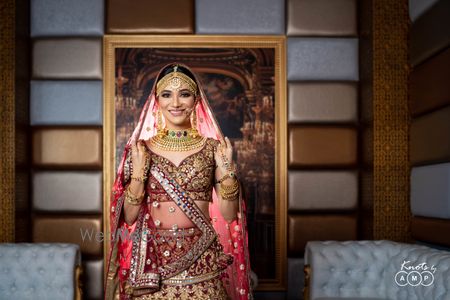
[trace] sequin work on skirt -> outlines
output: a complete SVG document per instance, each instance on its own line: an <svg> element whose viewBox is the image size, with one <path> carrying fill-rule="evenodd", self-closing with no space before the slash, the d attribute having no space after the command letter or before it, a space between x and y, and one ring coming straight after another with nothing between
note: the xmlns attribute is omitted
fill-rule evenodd
<svg viewBox="0 0 450 300"><path fill-rule="evenodd" d="M232 257L223 253L221 245L216 238L211 245L189 268L173 277L163 280L160 289L156 292L140 296L132 299L148 300L153 299L178 299L201 300L210 299L225 300L229 299L222 281L222 271L231 263ZM160 257L164 257L169 260L175 258L173 254L179 251L177 248L177 243L166 239L162 242L159 242L156 248ZM193 235L189 235L185 237L183 243L192 242L200 232L196 231Z"/></svg>

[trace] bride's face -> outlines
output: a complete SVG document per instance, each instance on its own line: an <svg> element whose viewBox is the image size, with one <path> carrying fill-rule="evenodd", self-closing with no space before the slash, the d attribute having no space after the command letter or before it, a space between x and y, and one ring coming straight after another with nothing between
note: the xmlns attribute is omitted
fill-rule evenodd
<svg viewBox="0 0 450 300"><path fill-rule="evenodd" d="M183 83L177 90L169 86L164 89L160 94L158 98L159 105L166 123L166 128L178 130L182 129L186 129L191 127L190 120L190 115L194 107L195 101L195 95L189 90L187 85Z"/></svg>

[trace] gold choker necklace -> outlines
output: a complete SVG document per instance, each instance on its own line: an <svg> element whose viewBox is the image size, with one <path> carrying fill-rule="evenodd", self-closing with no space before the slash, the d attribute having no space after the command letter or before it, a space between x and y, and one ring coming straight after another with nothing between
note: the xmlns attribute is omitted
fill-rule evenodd
<svg viewBox="0 0 450 300"><path fill-rule="evenodd" d="M150 140L150 144L155 147L161 150L170 151L188 151L193 150L199 148L203 146L206 140L206 138L198 134L197 130L191 128L186 130L165 130L154 136Z"/></svg>

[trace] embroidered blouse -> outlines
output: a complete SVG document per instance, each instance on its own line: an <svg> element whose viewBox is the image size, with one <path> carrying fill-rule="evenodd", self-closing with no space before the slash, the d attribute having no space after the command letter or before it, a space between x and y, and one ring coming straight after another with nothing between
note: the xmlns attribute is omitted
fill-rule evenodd
<svg viewBox="0 0 450 300"><path fill-rule="evenodd" d="M198 151L184 158L178 166L166 158L148 149L151 153L151 164L157 164L162 170L167 170L170 174L184 190L188 192L188 196L195 201L212 201L212 190L214 185L215 163L214 154L219 142L209 137L202 148ZM155 202L172 202L171 198L167 194L163 188L153 176L149 175L145 189L148 196L147 201L148 205ZM128 185L132 172L131 151L129 151L124 166L124 182Z"/></svg>

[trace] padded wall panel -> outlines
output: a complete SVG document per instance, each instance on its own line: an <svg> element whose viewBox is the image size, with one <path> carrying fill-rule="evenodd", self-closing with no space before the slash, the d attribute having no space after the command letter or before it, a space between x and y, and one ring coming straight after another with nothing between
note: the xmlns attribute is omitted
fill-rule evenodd
<svg viewBox="0 0 450 300"><path fill-rule="evenodd" d="M300 258L288 258L288 278L287 299L292 300L303 299L304 275L304 259Z"/></svg>
<svg viewBox="0 0 450 300"><path fill-rule="evenodd" d="M418 19L421 15L431 8L435 3L439 1L440 0L409 0L409 12L410 18L413 22Z"/></svg>
<svg viewBox="0 0 450 300"><path fill-rule="evenodd" d="M305 246L308 241L319 240L339 240L337 241L354 240L357 238L357 220L355 216L341 215L289 215L288 220L289 225L288 242L289 254L293 256L302 256L304 252Z"/></svg>
<svg viewBox="0 0 450 300"><path fill-rule="evenodd" d="M288 38L287 45L287 64L287 76L289 81L302 80L346 80L355 81L359 79L358 64L358 39L354 38Z"/></svg>
<svg viewBox="0 0 450 300"><path fill-rule="evenodd" d="M32 183L33 193L32 191L33 206L35 210L58 212L65 211L84 213L102 213L102 175L101 171L93 172L88 171L82 172L50 171L42 171L33 173L32 178Z"/></svg>
<svg viewBox="0 0 450 300"><path fill-rule="evenodd" d="M410 138L410 159L413 164L420 164L438 162L445 162L450 161L450 107L445 108L434 112L414 119L411 125Z"/></svg>
<svg viewBox="0 0 450 300"><path fill-rule="evenodd" d="M148 0L135 0L131 1L125 0L107 0L107 13L106 26L108 33L166 33L194 33L194 0L174 0L170 1Z"/></svg>
<svg viewBox="0 0 450 300"><path fill-rule="evenodd" d="M450 219L450 163L445 163L443 164L431 165L412 168L411 175L411 210L413 215L429 217Z"/></svg>
<svg viewBox="0 0 450 300"><path fill-rule="evenodd" d="M32 141L33 147L33 164L36 166L59 166L63 167L67 166L76 167L101 167L102 163L102 132L101 128L41 128L33 131Z"/></svg>
<svg viewBox="0 0 450 300"><path fill-rule="evenodd" d="M357 36L356 0L288 0L287 16L287 34L301 36L344 36L348 35Z"/></svg>
<svg viewBox="0 0 450 300"><path fill-rule="evenodd" d="M289 189L289 211L296 211L321 210L348 210L355 209L357 205L358 195L358 179L357 172L349 171L290 171L288 175Z"/></svg>
<svg viewBox="0 0 450 300"><path fill-rule="evenodd" d="M447 48L446 50L415 68L410 76L409 92L410 96L411 110L412 115L417 115L450 104L450 85L448 81L450 77L450 48Z"/></svg>
<svg viewBox="0 0 450 300"><path fill-rule="evenodd" d="M75 38L70 39L51 39L35 40L33 44L32 55L32 77L35 79L102 79L102 43L101 39Z"/></svg>
<svg viewBox="0 0 450 300"><path fill-rule="evenodd" d="M412 24L410 32L410 59L413 66L415 66L424 61L441 50L450 45L450 1L446 0L440 0Z"/></svg>
<svg viewBox="0 0 450 300"><path fill-rule="evenodd" d="M244 1L236 0L229 0L225 1L219 0L196 0L196 15L195 17L196 23L195 27L198 34L269 34L282 35L285 31L285 1L261 0L248 0Z"/></svg>
<svg viewBox="0 0 450 300"><path fill-rule="evenodd" d="M74 243L80 245L81 252L85 255L94 255L98 256L102 254L103 244L100 234L102 226L102 220L101 216L79 217L58 215L50 217L42 216L35 216L33 219L33 242L55 242Z"/></svg>
<svg viewBox="0 0 450 300"><path fill-rule="evenodd" d="M85 260L83 263L83 267L85 272L84 281L83 283L85 288L86 293L85 298L88 299L94 299L98 300L103 299L103 260Z"/></svg>
<svg viewBox="0 0 450 300"><path fill-rule="evenodd" d="M296 83L290 83L288 87L288 98L289 102L288 117L288 121L292 123L297 122L319 122L323 123L330 122L356 122L358 117L357 102L358 92L356 84L343 82L339 83L298 82Z"/></svg>
<svg viewBox="0 0 450 300"><path fill-rule="evenodd" d="M327 126L315 127L291 127L289 130L289 166L302 166L353 165L357 163L357 133L355 129L351 128L342 128Z"/></svg>
<svg viewBox="0 0 450 300"><path fill-rule="evenodd" d="M101 0L80 0L76 1L68 0L31 0L30 32L32 37L47 36L101 36L104 32L104 2Z"/></svg>
<svg viewBox="0 0 450 300"><path fill-rule="evenodd" d="M30 102L30 119L31 125L102 125L102 81L31 81Z"/></svg>
<svg viewBox="0 0 450 300"><path fill-rule="evenodd" d="M417 240L432 243L434 243L445 246L450 247L450 220L439 219L435 218L413 217L411 221L411 229L412 237Z"/></svg>

